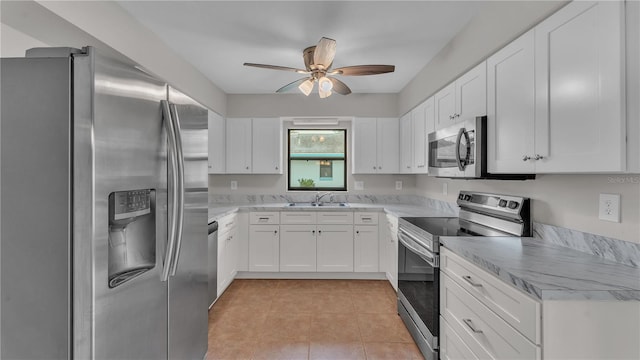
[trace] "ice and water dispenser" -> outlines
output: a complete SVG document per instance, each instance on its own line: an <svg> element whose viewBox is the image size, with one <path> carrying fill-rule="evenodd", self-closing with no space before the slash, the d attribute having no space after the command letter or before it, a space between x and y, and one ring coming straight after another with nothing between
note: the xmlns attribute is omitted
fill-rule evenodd
<svg viewBox="0 0 640 360"><path fill-rule="evenodd" d="M151 189L112 192L109 196L109 252L108 277L109 287L113 288L153 268L156 262L155 190Z"/></svg>

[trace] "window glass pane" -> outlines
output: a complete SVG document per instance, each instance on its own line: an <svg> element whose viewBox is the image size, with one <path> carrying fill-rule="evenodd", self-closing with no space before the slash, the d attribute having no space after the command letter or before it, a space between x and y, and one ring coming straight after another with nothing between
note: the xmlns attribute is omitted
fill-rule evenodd
<svg viewBox="0 0 640 360"><path fill-rule="evenodd" d="M298 130L290 129L289 134L289 190L346 190L346 130Z"/></svg>
<svg viewBox="0 0 640 360"><path fill-rule="evenodd" d="M335 190L344 190L345 171L344 160L326 160L332 165L321 165L325 160L291 160L289 169L290 179L290 188L298 190L332 189Z"/></svg>
<svg viewBox="0 0 640 360"><path fill-rule="evenodd" d="M291 158L313 157L332 158L340 158L344 159L345 153L345 130L290 130L290 154Z"/></svg>

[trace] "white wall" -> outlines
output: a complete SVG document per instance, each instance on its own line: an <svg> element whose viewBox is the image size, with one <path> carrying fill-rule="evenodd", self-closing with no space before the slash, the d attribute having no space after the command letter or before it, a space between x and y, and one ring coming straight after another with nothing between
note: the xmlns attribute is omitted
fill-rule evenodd
<svg viewBox="0 0 640 360"><path fill-rule="evenodd" d="M459 180L435 178L421 175L417 177L416 188L417 194L454 203L458 192L462 190L484 191L493 193L526 196L532 199L532 213L534 221L568 228L638 243L640 243L640 175L538 175L536 180L518 181L490 180ZM613 193L621 195L621 224L598 220L599 193ZM448 187L448 195L443 195L442 191L444 182Z"/></svg>
<svg viewBox="0 0 640 360"><path fill-rule="evenodd" d="M0 2L2 23L17 31L2 35L2 42L8 41L14 44L24 39L20 33L51 46L63 46L78 47L90 45L107 52L118 51L206 106L222 115L226 114L226 95L194 67L167 46L161 40L133 18L115 2L107 1L4 1ZM31 43L26 43L25 49L31 47Z"/></svg>
<svg viewBox="0 0 640 360"><path fill-rule="evenodd" d="M345 96L336 94L324 99L320 99L317 94L313 93L307 97L302 94L275 94L251 95L231 94L227 95L227 111L228 117L269 117L292 116L350 116L373 117L397 117L398 112L397 103L397 94L350 94Z"/></svg>

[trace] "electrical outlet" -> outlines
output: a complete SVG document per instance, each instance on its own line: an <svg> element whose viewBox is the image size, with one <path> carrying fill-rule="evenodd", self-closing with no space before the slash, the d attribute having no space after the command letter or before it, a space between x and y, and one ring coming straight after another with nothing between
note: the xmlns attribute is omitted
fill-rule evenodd
<svg viewBox="0 0 640 360"><path fill-rule="evenodd" d="M357 190L363 190L364 188L364 182L362 181L355 181L354 184L354 189Z"/></svg>
<svg viewBox="0 0 640 360"><path fill-rule="evenodd" d="M234 180L233 182L232 180L230 184L231 190L237 190L238 185L237 181Z"/></svg>
<svg viewBox="0 0 640 360"><path fill-rule="evenodd" d="M442 193L443 195L447 195L448 193L448 183L444 182L446 183L441 184L443 185L442 188Z"/></svg>
<svg viewBox="0 0 640 360"><path fill-rule="evenodd" d="M401 181L395 181L395 189L398 190L402 190L403 182Z"/></svg>
<svg viewBox="0 0 640 360"><path fill-rule="evenodd" d="M599 199L599 219L602 220L614 222L620 222L620 194L600 194Z"/></svg>

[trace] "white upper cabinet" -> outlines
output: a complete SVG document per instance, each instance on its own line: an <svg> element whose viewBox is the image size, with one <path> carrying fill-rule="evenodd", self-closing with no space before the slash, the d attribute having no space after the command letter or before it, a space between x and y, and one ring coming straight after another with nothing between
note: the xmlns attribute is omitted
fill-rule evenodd
<svg viewBox="0 0 640 360"><path fill-rule="evenodd" d="M252 147L252 172L263 174L282 174L283 149L282 142L282 121L278 118L259 118L253 119L252 128L252 136L253 140Z"/></svg>
<svg viewBox="0 0 640 360"><path fill-rule="evenodd" d="M534 159L537 173L570 172L598 172L621 171L625 170L626 150L624 106L625 89L624 74L624 1L606 1L598 2L574 1L558 11L537 26L535 30L536 131Z"/></svg>
<svg viewBox="0 0 640 360"><path fill-rule="evenodd" d="M428 173L428 163L427 140L428 134L434 131L435 105L434 98L431 97L411 111L413 139L413 173Z"/></svg>
<svg viewBox="0 0 640 360"><path fill-rule="evenodd" d="M399 127L397 118L355 118L353 124L353 154L352 169L354 174L389 174L398 173L399 149Z"/></svg>
<svg viewBox="0 0 640 360"><path fill-rule="evenodd" d="M226 121L226 172L232 174L252 173L261 174L282 174L282 124L279 118L233 118Z"/></svg>
<svg viewBox="0 0 640 360"><path fill-rule="evenodd" d="M213 174L218 174L225 173L225 127L224 118L215 112L208 110L208 173Z"/></svg>
<svg viewBox="0 0 640 360"><path fill-rule="evenodd" d="M413 146L412 123L411 113L409 112L400 118L399 123L400 137L399 141L400 153L400 166L399 173L413 173Z"/></svg>
<svg viewBox="0 0 640 360"><path fill-rule="evenodd" d="M499 51L487 60L487 150L488 172L493 173L535 173L534 161L522 161L529 154L535 153L534 144L535 101L534 68L534 29L526 33Z"/></svg>
<svg viewBox="0 0 640 360"><path fill-rule="evenodd" d="M252 126L251 128L252 120L249 118L235 118L233 119L227 119L226 126L226 172L233 174L251 173L251 156Z"/></svg>
<svg viewBox="0 0 640 360"><path fill-rule="evenodd" d="M438 92L434 95L435 107L435 128L439 129L447 127L459 122L473 119L477 116L482 116L486 114L486 63L483 62L478 65Z"/></svg>

